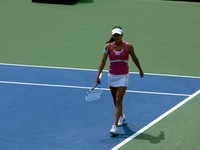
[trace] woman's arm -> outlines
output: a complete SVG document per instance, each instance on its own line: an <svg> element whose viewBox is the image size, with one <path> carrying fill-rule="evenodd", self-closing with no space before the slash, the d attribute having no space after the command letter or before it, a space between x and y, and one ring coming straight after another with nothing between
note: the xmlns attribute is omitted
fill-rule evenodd
<svg viewBox="0 0 200 150"><path fill-rule="evenodd" d="M133 61L139 70L140 74L141 79L144 75L144 74L139 61L134 51L133 45L129 43L127 45L127 50L131 57Z"/></svg>
<svg viewBox="0 0 200 150"><path fill-rule="evenodd" d="M107 59L108 55L109 48L109 44L106 44L105 48L104 49L104 53L102 57L101 61L98 67L98 72L96 78L96 83L100 83L100 81L99 77L106 64Z"/></svg>

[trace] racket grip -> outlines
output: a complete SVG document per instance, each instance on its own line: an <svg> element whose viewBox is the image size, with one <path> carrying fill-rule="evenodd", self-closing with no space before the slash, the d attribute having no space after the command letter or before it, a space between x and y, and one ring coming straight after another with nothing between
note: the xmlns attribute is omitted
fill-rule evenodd
<svg viewBox="0 0 200 150"><path fill-rule="evenodd" d="M90 90L90 91L97 87L99 84L100 83L96 83Z"/></svg>

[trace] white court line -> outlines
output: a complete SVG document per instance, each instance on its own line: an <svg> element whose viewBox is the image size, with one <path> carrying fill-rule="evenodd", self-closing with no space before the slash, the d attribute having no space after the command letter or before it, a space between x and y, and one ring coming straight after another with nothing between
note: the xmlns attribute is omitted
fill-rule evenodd
<svg viewBox="0 0 200 150"><path fill-rule="evenodd" d="M91 87L77 86L64 85L50 84L33 83L27 82L21 82L5 81L0 81L0 84L8 84L23 85L36 86L51 87L67 88L82 89L91 89ZM186 94L169 93L156 92L142 91L128 90L125 92L134 93L149 94L160 95L175 96L182 96L187 97L191 95ZM111 89L106 88L102 88L102 89L107 91Z"/></svg>
<svg viewBox="0 0 200 150"><path fill-rule="evenodd" d="M18 67L16 66L22 67L35 68L39 68L54 69L62 69L66 70L64 69L69 70L81 70L85 71L83 70L88 71L97 71L97 69L91 69L77 68L61 67L47 66L43 66L31 65L17 64L1 63L0 64L1 65L10 66L14 66ZM145 75L148 75L161 76L177 77L186 78L196 78L200 79L200 77L198 76L191 76L177 75L165 74L149 73L145 73ZM132 74L139 74L136 72L129 72ZM104 72L108 72L108 70L103 70Z"/></svg>
<svg viewBox="0 0 200 150"><path fill-rule="evenodd" d="M161 120L177 109L193 98L199 94L200 94L200 89L185 99L175 106L159 117L144 127L131 136L126 139L110 150L116 150L118 149L127 143L131 140L135 138L137 136L142 133L146 130L148 129Z"/></svg>

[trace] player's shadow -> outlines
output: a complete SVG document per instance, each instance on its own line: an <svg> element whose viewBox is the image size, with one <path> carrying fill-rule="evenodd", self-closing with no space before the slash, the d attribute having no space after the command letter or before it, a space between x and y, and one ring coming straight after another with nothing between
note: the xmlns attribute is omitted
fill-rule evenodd
<svg viewBox="0 0 200 150"><path fill-rule="evenodd" d="M159 135L157 136L153 136L149 134L143 133L140 134L133 139L142 140L146 140L153 144L156 144L160 142L165 139L165 135L163 131L160 131ZM123 134L119 134L111 137L116 138L127 138L136 133L131 129L130 128L128 125L128 124L125 123L122 128L123 128L123 129L125 133Z"/></svg>
<svg viewBox="0 0 200 150"><path fill-rule="evenodd" d="M135 139L142 140L148 140L150 143L155 144L159 143L163 140L165 139L165 135L163 131L160 131L159 135L158 136L154 136L147 134L141 133L143 134L138 135Z"/></svg>

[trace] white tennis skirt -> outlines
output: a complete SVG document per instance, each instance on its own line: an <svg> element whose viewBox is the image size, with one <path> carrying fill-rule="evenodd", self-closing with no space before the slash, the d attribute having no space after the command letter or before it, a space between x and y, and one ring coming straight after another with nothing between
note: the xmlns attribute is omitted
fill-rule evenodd
<svg viewBox="0 0 200 150"><path fill-rule="evenodd" d="M127 87L128 85L129 78L129 74L117 75L113 75L115 74L108 73L108 82L109 86L114 87L118 87L123 86Z"/></svg>

